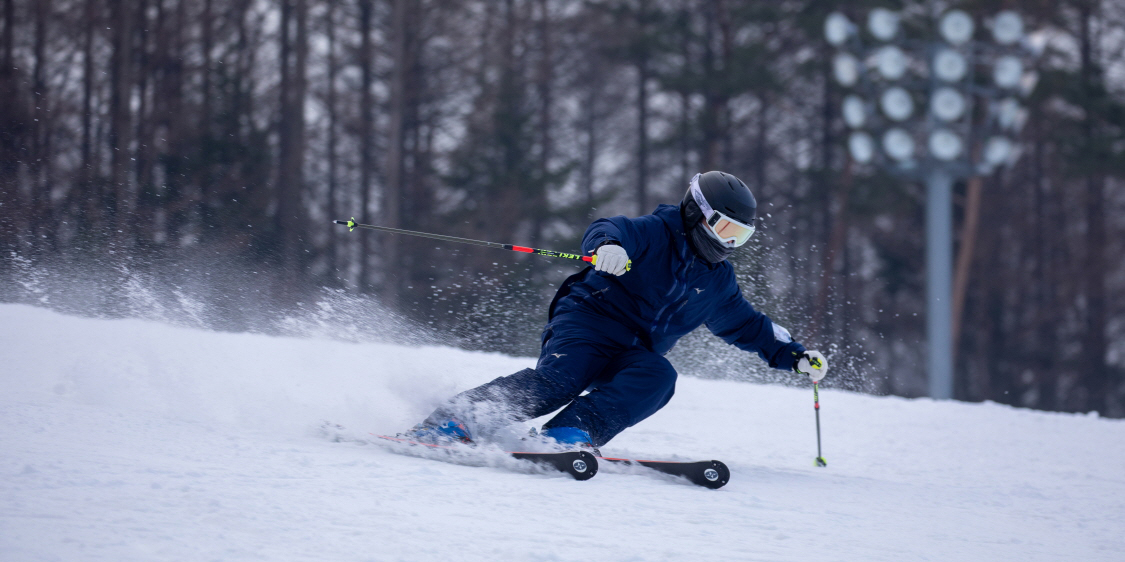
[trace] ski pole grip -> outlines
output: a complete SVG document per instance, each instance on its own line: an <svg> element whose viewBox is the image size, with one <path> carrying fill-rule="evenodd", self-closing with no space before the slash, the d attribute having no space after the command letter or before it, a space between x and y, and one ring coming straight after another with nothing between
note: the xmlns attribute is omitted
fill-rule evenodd
<svg viewBox="0 0 1125 562"><path fill-rule="evenodd" d="M354 217L347 221L337 220L332 221L336 224L347 226L349 228L349 232L353 231L357 225L355 221Z"/></svg>
<svg viewBox="0 0 1125 562"><path fill-rule="evenodd" d="M582 256L583 261L587 261L596 266L597 254L592 256ZM626 262L626 272L631 271L631 266L632 262L631 259Z"/></svg>

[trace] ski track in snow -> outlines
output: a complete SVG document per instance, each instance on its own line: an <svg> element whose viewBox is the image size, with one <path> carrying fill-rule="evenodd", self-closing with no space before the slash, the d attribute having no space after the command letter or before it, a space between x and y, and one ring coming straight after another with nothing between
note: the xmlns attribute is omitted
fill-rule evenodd
<svg viewBox="0 0 1125 562"><path fill-rule="evenodd" d="M1125 422L1088 416L1038 412L1002 406L869 396L834 390L821 391L826 468L814 468L815 438L811 390L681 377L671 404L603 449L608 456L724 460L732 470L731 484L715 492L641 469L606 467L590 482L494 466L465 466L402 455L376 445L334 441L317 432L321 420L333 420L360 434L398 432L422 418L436 402L454 392L534 364L532 359L453 350L207 332L143 321L74 318L23 305L0 306L0 561L153 560L413 561L418 560L888 560L1122 560L1125 552Z"/></svg>

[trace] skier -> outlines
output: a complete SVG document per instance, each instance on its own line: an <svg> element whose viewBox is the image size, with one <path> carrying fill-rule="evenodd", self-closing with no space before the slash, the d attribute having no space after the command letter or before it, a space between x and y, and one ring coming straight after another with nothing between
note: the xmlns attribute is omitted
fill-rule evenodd
<svg viewBox="0 0 1125 562"><path fill-rule="evenodd" d="M695 175L679 206L661 204L652 214L632 219L622 216L595 220L584 234L582 250L596 255L595 265L565 280L550 305L537 367L505 376L455 396L403 436L410 439L433 443L458 441L471 443L474 437L510 423L529 420L564 408L544 425L541 434L562 445L595 448L664 407L672 397L677 373L664 355L684 336L702 324L728 343L757 354L773 368L795 371L819 382L828 369L823 354L805 349L787 330L753 308L742 295L727 256L748 241L755 230L756 202L748 186L731 174L715 171Z"/></svg>

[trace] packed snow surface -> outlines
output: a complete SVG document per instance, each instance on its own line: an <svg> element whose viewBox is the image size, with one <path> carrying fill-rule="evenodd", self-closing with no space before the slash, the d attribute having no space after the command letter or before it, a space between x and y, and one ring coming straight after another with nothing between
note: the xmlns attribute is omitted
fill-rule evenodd
<svg viewBox="0 0 1125 562"><path fill-rule="evenodd" d="M360 435L405 430L444 396L534 364L534 360L432 347L422 348L200 331L146 321L83 319L17 304L0 307L0 561L159 560L409 561L422 560L957 560L1124 560L1125 546L1125 423L1090 416L1044 413L1001 406L869 396L825 389L821 394L825 468L814 467L815 433L811 389L682 378L670 406L603 448L608 456L725 460L733 472L730 484L716 492L646 471L603 472L588 482L504 466L466 466L402 455L377 445L330 440L317 428L329 419Z"/></svg>

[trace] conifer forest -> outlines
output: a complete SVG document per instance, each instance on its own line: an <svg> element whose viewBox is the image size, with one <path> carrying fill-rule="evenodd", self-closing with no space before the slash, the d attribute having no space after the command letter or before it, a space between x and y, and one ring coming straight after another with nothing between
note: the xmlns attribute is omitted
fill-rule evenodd
<svg viewBox="0 0 1125 562"><path fill-rule="evenodd" d="M826 351L835 367L824 384L879 394L926 396L925 184L853 159L841 104L848 92L833 77L833 48L825 38L825 18L837 11L862 27L870 10L884 6L924 23L955 7L983 22L1002 9L1018 11L1037 51L1030 63L1038 79L1023 99L1027 120L1015 139L1020 155L1012 164L954 184L954 398L1125 418L1125 3L1118 0L813 1L799 0L0 0L0 299L99 317L150 316L226 331L322 333L335 337L435 344L536 356L552 295L564 278L582 269L574 262L339 226L341 220L575 253L592 220L615 215L639 216L680 201L693 174L718 169L740 177L758 198L759 231L732 260L747 299L808 346ZM699 329L668 356L684 375L784 381L752 358ZM919 24L909 30L922 41L933 26Z"/></svg>

